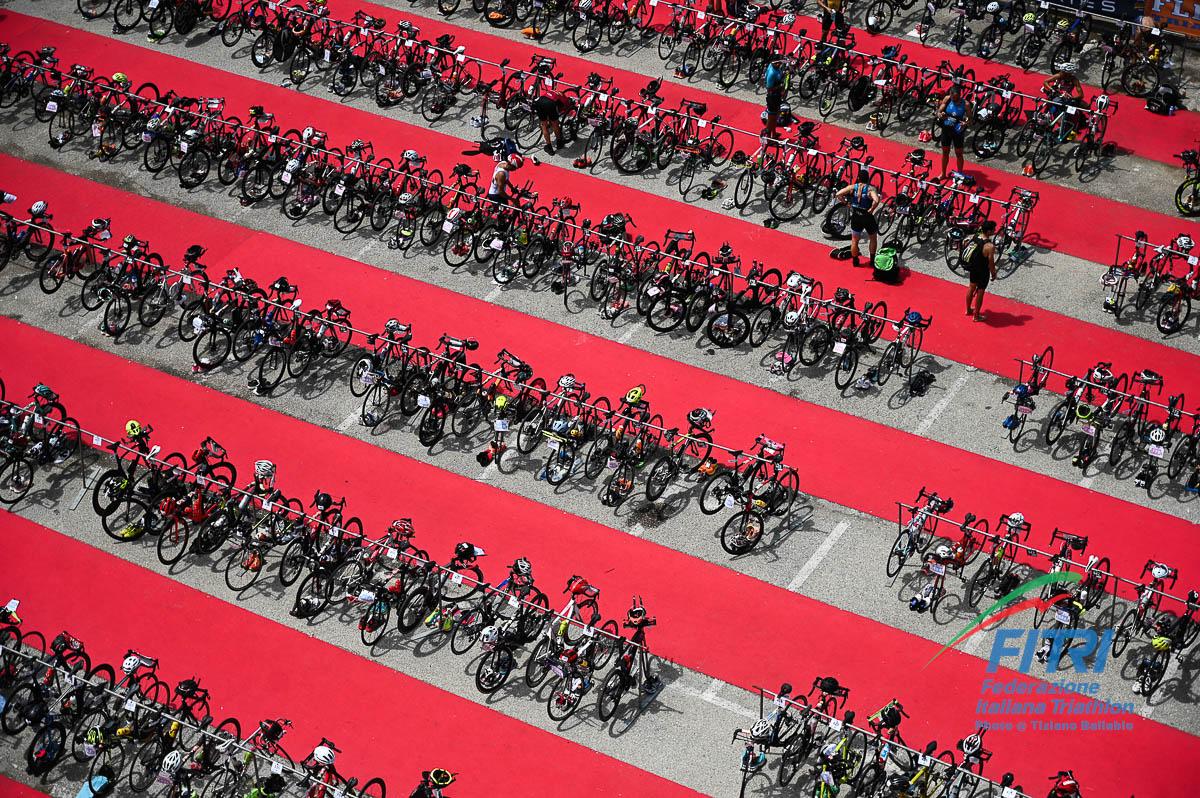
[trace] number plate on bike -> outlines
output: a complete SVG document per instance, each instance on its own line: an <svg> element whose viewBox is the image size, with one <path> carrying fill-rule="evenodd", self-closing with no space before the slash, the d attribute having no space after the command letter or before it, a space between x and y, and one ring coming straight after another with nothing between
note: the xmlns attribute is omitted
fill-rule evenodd
<svg viewBox="0 0 1200 798"><path fill-rule="evenodd" d="M500 432L508 432L510 427L508 419L496 419L493 425L495 431Z"/></svg>
<svg viewBox="0 0 1200 798"><path fill-rule="evenodd" d="M646 291L647 295L653 297L659 295L662 289L656 286L651 286Z"/></svg>
<svg viewBox="0 0 1200 798"><path fill-rule="evenodd" d="M559 441L552 439L547 439L547 447L552 450L558 450L559 446Z"/></svg>
<svg viewBox="0 0 1200 798"><path fill-rule="evenodd" d="M429 408L431 405L431 400L429 396L423 395L418 395L417 399L417 403L419 407L424 408Z"/></svg>
<svg viewBox="0 0 1200 798"><path fill-rule="evenodd" d="M1165 459L1166 450L1164 446L1152 444L1148 446L1147 450L1151 456L1161 459Z"/></svg>
<svg viewBox="0 0 1200 798"><path fill-rule="evenodd" d="M785 697L781 696L777 696L773 702L776 706L782 709L786 709L788 706L788 701Z"/></svg>
<svg viewBox="0 0 1200 798"><path fill-rule="evenodd" d="M342 184L338 184L334 189L334 194L339 197L344 195L345 190L345 186Z"/></svg>
<svg viewBox="0 0 1200 798"><path fill-rule="evenodd" d="M124 711L135 711L137 707L136 702L131 698L126 701L124 705Z"/></svg>
<svg viewBox="0 0 1200 798"><path fill-rule="evenodd" d="M282 340L277 337L268 337L268 345L274 347L282 347Z"/></svg>
<svg viewBox="0 0 1200 798"><path fill-rule="evenodd" d="M463 584L463 576L458 573L452 573L450 577L450 581L455 584L459 585Z"/></svg>
<svg viewBox="0 0 1200 798"><path fill-rule="evenodd" d="M171 773L166 771L160 771L157 775L155 779L156 782L162 784L169 785L173 782L173 777ZM152 0L153 3L156 0Z"/></svg>
<svg viewBox="0 0 1200 798"><path fill-rule="evenodd" d="M92 124L91 129L91 134L93 138L99 138L102 133L102 129L100 124L97 122Z"/></svg>
<svg viewBox="0 0 1200 798"><path fill-rule="evenodd" d="M1031 23L1025 23L1023 27L1027 31L1033 31L1035 26Z"/></svg>
<svg viewBox="0 0 1200 798"><path fill-rule="evenodd" d="M442 231L446 233L451 233L455 231L456 226L454 222L450 221L444 221L442 224Z"/></svg>
<svg viewBox="0 0 1200 798"><path fill-rule="evenodd" d="M180 152L184 153L188 152L190 146L189 142L185 141L180 141L179 146Z"/></svg>
<svg viewBox="0 0 1200 798"><path fill-rule="evenodd" d="M1095 436L1097 432L1096 426L1088 424L1084 424L1080 426L1084 433L1091 436Z"/></svg>
<svg viewBox="0 0 1200 798"><path fill-rule="evenodd" d="M150 132L143 132L141 136L142 143L149 143L153 138Z"/></svg>
<svg viewBox="0 0 1200 798"><path fill-rule="evenodd" d="M501 251L504 247L504 240L498 237L492 239L490 243L490 248L496 251Z"/></svg>
<svg viewBox="0 0 1200 798"><path fill-rule="evenodd" d="M845 341L837 341L833 346L833 350L835 354L841 354L845 352L847 345Z"/></svg>
<svg viewBox="0 0 1200 798"><path fill-rule="evenodd" d="M1016 409L1019 414L1025 415L1030 414L1033 410L1033 406L1023 405L1018 405Z"/></svg>
<svg viewBox="0 0 1200 798"><path fill-rule="evenodd" d="M732 509L737 505L733 496L726 496L724 500L724 507Z"/></svg>
<svg viewBox="0 0 1200 798"><path fill-rule="evenodd" d="M93 445L98 446L102 444L103 440L101 436L97 435L93 435L92 438Z"/></svg>
<svg viewBox="0 0 1200 798"><path fill-rule="evenodd" d="M51 101L47 103L46 110L48 112L55 113L58 109L58 105L56 101Z"/></svg>
<svg viewBox="0 0 1200 798"><path fill-rule="evenodd" d="M292 174L285 171L280 174L280 178L283 183L288 184L292 183Z"/></svg>
<svg viewBox="0 0 1200 798"><path fill-rule="evenodd" d="M923 754L918 757L918 765L921 767L928 767L931 763L931 758L928 754Z"/></svg>
<svg viewBox="0 0 1200 798"><path fill-rule="evenodd" d="M835 718L831 718L828 723L830 730L836 732L840 731L843 727L843 721L839 719Z"/></svg>
<svg viewBox="0 0 1200 798"><path fill-rule="evenodd" d="M514 596L509 596L507 601L508 605L514 608L520 608L520 602L518 598Z"/></svg>
<svg viewBox="0 0 1200 798"><path fill-rule="evenodd" d="M331 61L331 52L328 48L323 51L323 59L326 63Z"/></svg>
<svg viewBox="0 0 1200 798"><path fill-rule="evenodd" d="M1001 794L1001 798L1019 798L1019 794L1014 788L1010 787L1004 787Z"/></svg>
<svg viewBox="0 0 1200 798"><path fill-rule="evenodd" d="M148 8L153 9L158 7L160 0L149 0L149 3L147 5Z"/></svg>
<svg viewBox="0 0 1200 798"><path fill-rule="evenodd" d="M43 417L35 413L33 417L35 425L41 425L43 422Z"/></svg>
<svg viewBox="0 0 1200 798"><path fill-rule="evenodd" d="M943 576L945 575L946 569L945 565L936 563L930 563L930 569L931 573L938 575Z"/></svg>
<svg viewBox="0 0 1200 798"><path fill-rule="evenodd" d="M282 762L276 761L271 764L271 773L278 775L282 774L283 770Z"/></svg>
<svg viewBox="0 0 1200 798"><path fill-rule="evenodd" d="M377 380L377 376L374 372L366 371L360 377L360 382L365 385L371 385L375 384Z"/></svg>
<svg viewBox="0 0 1200 798"><path fill-rule="evenodd" d="M1064 624L1070 624L1072 620L1071 615L1068 611L1061 609L1057 609L1054 615L1055 621Z"/></svg>

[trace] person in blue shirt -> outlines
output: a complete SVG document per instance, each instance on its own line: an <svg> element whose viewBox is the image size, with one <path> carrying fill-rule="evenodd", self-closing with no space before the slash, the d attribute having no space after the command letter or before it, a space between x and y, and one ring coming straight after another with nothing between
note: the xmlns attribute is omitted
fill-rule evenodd
<svg viewBox="0 0 1200 798"><path fill-rule="evenodd" d="M864 233L869 236L869 249L870 259L869 264L873 264L877 251L878 226L874 213L881 202L879 192L869 183L870 173L864 168L859 171L856 182L840 190L836 195L837 199L846 203L850 206L851 252L854 267L860 265L859 240Z"/></svg>
<svg viewBox="0 0 1200 798"><path fill-rule="evenodd" d="M940 105L937 118L939 122L939 138L942 152L941 165L941 178L946 178L950 147L954 146L957 171L962 172L964 165L963 151L965 132L970 121L971 109L969 101L964 97L960 83L956 81L944 97Z"/></svg>
<svg viewBox="0 0 1200 798"><path fill-rule="evenodd" d="M765 131L765 136L774 139L783 99L786 92L787 79L780 60L773 60L767 67L764 74L764 80L766 91L766 109L767 115Z"/></svg>

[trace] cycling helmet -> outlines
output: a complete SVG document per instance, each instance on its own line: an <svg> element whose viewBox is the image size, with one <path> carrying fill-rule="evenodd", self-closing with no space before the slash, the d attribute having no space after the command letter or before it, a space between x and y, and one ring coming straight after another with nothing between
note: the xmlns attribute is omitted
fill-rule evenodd
<svg viewBox="0 0 1200 798"><path fill-rule="evenodd" d="M629 609L627 613L627 622L634 624L640 623L646 617L646 610L644 606L639 603L637 603Z"/></svg>
<svg viewBox="0 0 1200 798"><path fill-rule="evenodd" d="M1025 520L1023 513L1019 512L1013 512L1008 517L1008 524L1010 528L1015 528L1024 524Z"/></svg>
<svg viewBox="0 0 1200 798"><path fill-rule="evenodd" d="M47 202L39 200L34 203L30 208L29 211L32 216L36 217L44 215L47 209Z"/></svg>
<svg viewBox="0 0 1200 798"><path fill-rule="evenodd" d="M484 647L494 645L498 642L500 635L499 630L496 626L492 625L483 629L480 634L480 641Z"/></svg>
<svg viewBox="0 0 1200 798"><path fill-rule="evenodd" d="M404 518L395 520L390 524L390 531L401 537L411 537L415 532L411 519Z"/></svg>
<svg viewBox="0 0 1200 798"><path fill-rule="evenodd" d="M125 429L126 435L131 439L139 437L143 434L143 429L139 422L132 419L126 422Z"/></svg>
<svg viewBox="0 0 1200 798"><path fill-rule="evenodd" d="M335 753L330 747L323 745L318 745L312 752L311 757L317 764L328 767L334 764L336 757Z"/></svg>
<svg viewBox="0 0 1200 798"><path fill-rule="evenodd" d="M494 398L493 403L494 407L498 410L503 410L507 407L508 401L508 397L504 394L499 394Z"/></svg>
<svg viewBox="0 0 1200 798"><path fill-rule="evenodd" d="M855 135L849 141L849 150L861 150L866 148L865 139L859 135Z"/></svg>
<svg viewBox="0 0 1200 798"><path fill-rule="evenodd" d="M830 676L820 678L818 686L822 693L832 694L838 692L840 688L840 685L837 678Z"/></svg>
<svg viewBox="0 0 1200 798"><path fill-rule="evenodd" d="M1170 576L1171 572L1170 568L1160 563L1154 563L1150 570L1151 575L1157 580L1162 580L1167 578Z"/></svg>
<svg viewBox="0 0 1200 798"><path fill-rule="evenodd" d="M1056 26L1059 30L1065 30L1070 26L1070 22L1067 18L1062 18L1057 21Z"/></svg>
<svg viewBox="0 0 1200 798"><path fill-rule="evenodd" d="M402 330L403 326L396 318L389 318L384 326L385 332L392 333Z"/></svg>
<svg viewBox="0 0 1200 798"><path fill-rule="evenodd" d="M120 85L130 83L128 76L124 73L119 71L114 73L111 77L112 83Z"/></svg>
<svg viewBox="0 0 1200 798"><path fill-rule="evenodd" d="M710 410L703 408L695 408L688 413L687 419L690 425L699 427L705 426L711 421L712 413Z"/></svg>
<svg viewBox="0 0 1200 798"><path fill-rule="evenodd" d="M934 554L937 559L949 559L952 555L952 551L948 545L943 544L936 547Z"/></svg>
<svg viewBox="0 0 1200 798"><path fill-rule="evenodd" d="M476 558L475 547L470 542L460 542L455 546L454 553L455 559L469 561Z"/></svg>
<svg viewBox="0 0 1200 798"><path fill-rule="evenodd" d="M1104 384L1112 380L1113 376L1111 370L1106 367L1101 365L1094 368L1091 373L1092 381L1097 383Z"/></svg>
<svg viewBox="0 0 1200 798"><path fill-rule="evenodd" d="M412 204L415 199L414 195L408 192L404 192L399 196L398 200L398 204L402 206Z"/></svg>
<svg viewBox="0 0 1200 798"><path fill-rule="evenodd" d="M522 576L529 576L532 572L532 567L527 558L522 557L516 560L513 564L512 569L513 573Z"/></svg>
<svg viewBox="0 0 1200 798"><path fill-rule="evenodd" d="M420 161L421 157L417 151L413 149L408 149L404 151L403 156L404 160L412 162L415 161Z"/></svg>
<svg viewBox="0 0 1200 798"><path fill-rule="evenodd" d="M1109 98L1107 94L1102 94L1096 97L1095 102L1096 110L1101 111L1106 110L1109 103Z"/></svg>
<svg viewBox="0 0 1200 798"><path fill-rule="evenodd" d="M284 733L283 726L277 721L268 719L260 722L259 727L261 737L270 742L278 742L282 737Z"/></svg>
<svg viewBox="0 0 1200 798"><path fill-rule="evenodd" d="M52 401L57 398L53 390L46 385L39 382L34 389L34 394L39 397Z"/></svg>
<svg viewBox="0 0 1200 798"><path fill-rule="evenodd" d="M1028 12L1023 15L1022 20L1023 24L1031 24L1035 23L1037 18L1035 13Z"/></svg>
<svg viewBox="0 0 1200 798"><path fill-rule="evenodd" d="M1157 444L1161 444L1166 440L1167 432L1163 426L1157 426L1148 432L1148 437L1151 443Z"/></svg>
<svg viewBox="0 0 1200 798"><path fill-rule="evenodd" d="M913 150L908 154L907 159L910 163L917 165L923 164L926 158L926 154L924 150L919 148Z"/></svg>
<svg viewBox="0 0 1200 798"><path fill-rule="evenodd" d="M1151 642L1151 645L1154 650L1162 652L1171 650L1172 642L1170 637L1160 635L1153 638Z"/></svg>
<svg viewBox="0 0 1200 798"><path fill-rule="evenodd" d="M978 754L982 749L982 740L979 734L975 733L970 735L962 741L961 748L965 756L973 756Z"/></svg>
<svg viewBox="0 0 1200 798"><path fill-rule="evenodd" d="M271 285L271 289L279 293L285 293L297 290L288 281L286 277L281 276Z"/></svg>
<svg viewBox="0 0 1200 798"><path fill-rule="evenodd" d="M184 255L185 262L195 262L206 252L205 248L198 244L194 244L189 246Z"/></svg>
<svg viewBox="0 0 1200 798"><path fill-rule="evenodd" d="M1070 75L1074 75L1078 70L1078 65L1074 62L1069 61L1058 64L1058 68L1060 72Z"/></svg>
<svg viewBox="0 0 1200 798"><path fill-rule="evenodd" d="M312 126L306 126L301 134L301 139L306 142L313 136L316 131Z"/></svg>
<svg viewBox="0 0 1200 798"><path fill-rule="evenodd" d="M1000 9L1000 4L995 0L993 0L987 4L985 8L986 13L991 14L997 13Z"/></svg>
<svg viewBox="0 0 1200 798"><path fill-rule="evenodd" d="M274 478L276 471L276 466L272 461L266 460L257 460L254 465L254 470L256 478L260 480L267 480Z"/></svg>
<svg viewBox="0 0 1200 798"><path fill-rule="evenodd" d="M1175 246L1181 251L1185 253L1189 252L1194 246L1193 238L1185 234L1180 234L1175 241Z"/></svg>
<svg viewBox="0 0 1200 798"><path fill-rule="evenodd" d="M122 671L126 674L132 674L141 664L141 658L132 654L124 658L121 665Z"/></svg>
<svg viewBox="0 0 1200 798"><path fill-rule="evenodd" d="M517 169L524 165L524 157L517 153L514 153L508 156L507 161L508 166L512 169Z"/></svg>
<svg viewBox="0 0 1200 798"><path fill-rule="evenodd" d="M852 296L849 290L843 287L838 287L835 291L834 299L837 304L845 304Z"/></svg>
<svg viewBox="0 0 1200 798"><path fill-rule="evenodd" d="M173 774L177 772L181 767L183 763L183 753L178 750L172 750L164 757L161 767L161 772Z"/></svg>
<svg viewBox="0 0 1200 798"><path fill-rule="evenodd" d="M576 379L574 375L569 373L560 377L558 381L558 388L565 390L570 390L576 385Z"/></svg>
<svg viewBox="0 0 1200 798"><path fill-rule="evenodd" d="M765 719L760 719L753 724L750 730L750 736L756 742L765 742L769 740L771 736L772 728L771 722Z"/></svg>
<svg viewBox="0 0 1200 798"><path fill-rule="evenodd" d="M199 686L195 680L191 679L186 679L177 684L176 691L178 695L184 698L189 698L195 694Z"/></svg>
<svg viewBox="0 0 1200 798"><path fill-rule="evenodd" d="M444 769L438 768L429 772L428 779L431 785L438 788L449 786L455 779L454 774Z"/></svg>
<svg viewBox="0 0 1200 798"><path fill-rule="evenodd" d="M905 316L905 320L907 323L915 325L922 321L922 315L917 311L909 311Z"/></svg>
<svg viewBox="0 0 1200 798"><path fill-rule="evenodd" d="M799 323L801 316L800 312L796 310L789 310L784 316L783 321L783 325L788 328L794 327Z"/></svg>
<svg viewBox="0 0 1200 798"><path fill-rule="evenodd" d="M1014 396L1019 399L1025 398L1030 394L1030 389L1028 385L1024 383L1019 383L1014 387L1013 392Z"/></svg>
<svg viewBox="0 0 1200 798"><path fill-rule="evenodd" d="M625 396L625 402L630 405L634 405L638 404L642 401L646 389L644 385L639 384L629 389Z"/></svg>
<svg viewBox="0 0 1200 798"><path fill-rule="evenodd" d="M315 495L313 504L316 508L323 511L328 509L332 504L332 498L328 493L320 492Z"/></svg>

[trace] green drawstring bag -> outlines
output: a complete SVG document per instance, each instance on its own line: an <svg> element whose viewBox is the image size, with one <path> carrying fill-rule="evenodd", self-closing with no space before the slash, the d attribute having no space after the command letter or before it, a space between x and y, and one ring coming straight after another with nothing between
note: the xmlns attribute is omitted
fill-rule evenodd
<svg viewBox="0 0 1200 798"><path fill-rule="evenodd" d="M896 248L884 247L877 252L873 264L873 278L879 281L893 284L899 282L899 270L898 266L899 256Z"/></svg>

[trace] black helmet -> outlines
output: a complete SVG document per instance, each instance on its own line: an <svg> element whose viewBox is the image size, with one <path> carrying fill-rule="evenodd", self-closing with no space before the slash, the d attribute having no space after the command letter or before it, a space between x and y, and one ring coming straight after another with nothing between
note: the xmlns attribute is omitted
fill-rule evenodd
<svg viewBox="0 0 1200 798"><path fill-rule="evenodd" d="M456 560L470 561L474 560L476 556L475 552L475 548L473 544L464 541L459 543L455 546L454 555Z"/></svg>
<svg viewBox="0 0 1200 798"><path fill-rule="evenodd" d="M188 262L195 262L206 252L205 248L198 244L194 244L189 246L184 255L184 260Z"/></svg>
<svg viewBox="0 0 1200 798"><path fill-rule="evenodd" d="M327 493L319 492L315 494L313 505L320 510L327 510L332 504L332 497Z"/></svg>
<svg viewBox="0 0 1200 798"><path fill-rule="evenodd" d="M199 685L194 679L185 679L178 684L176 690L177 694L184 698L189 698L195 695Z"/></svg>
<svg viewBox="0 0 1200 798"><path fill-rule="evenodd" d="M826 677L822 677L819 682L819 687L822 692L831 694L836 692L840 689L840 685L836 677L828 676Z"/></svg>
<svg viewBox="0 0 1200 798"><path fill-rule="evenodd" d="M924 163L926 156L925 150L918 148L913 150L908 154L907 159L910 163L918 165Z"/></svg>
<svg viewBox="0 0 1200 798"><path fill-rule="evenodd" d="M865 140L862 136L856 135L849 140L849 149L854 150L862 150L866 148Z"/></svg>
<svg viewBox="0 0 1200 798"><path fill-rule="evenodd" d="M284 293L292 291L296 289L290 284L285 276L281 276L272 284L271 289L279 293Z"/></svg>

